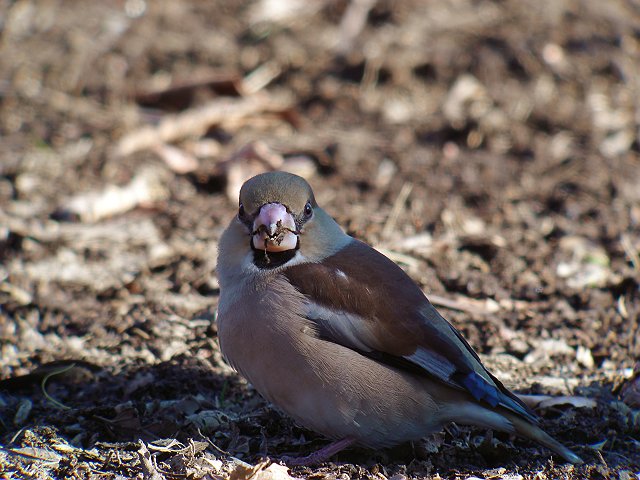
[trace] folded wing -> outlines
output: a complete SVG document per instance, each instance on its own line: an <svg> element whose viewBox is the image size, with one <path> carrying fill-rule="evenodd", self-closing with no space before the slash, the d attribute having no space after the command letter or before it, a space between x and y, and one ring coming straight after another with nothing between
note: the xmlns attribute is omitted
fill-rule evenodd
<svg viewBox="0 0 640 480"><path fill-rule="evenodd" d="M294 286L307 297L306 316L313 323L317 335L324 340L339 344L394 367L435 378L457 389L465 390L478 401L494 407L501 406L537 424L537 416L485 369L476 353L453 326L440 315L416 284L392 261L364 243L354 240L339 252L325 259L322 264L301 264L284 269L283 273Z"/></svg>

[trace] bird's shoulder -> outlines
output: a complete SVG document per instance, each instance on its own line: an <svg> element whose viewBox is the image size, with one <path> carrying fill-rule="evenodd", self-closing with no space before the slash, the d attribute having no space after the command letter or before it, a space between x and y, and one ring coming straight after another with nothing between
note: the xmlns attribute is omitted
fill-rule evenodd
<svg viewBox="0 0 640 480"><path fill-rule="evenodd" d="M304 294L309 296L317 303L329 308L357 314L366 317L384 319L390 316L410 319L409 312L430 304L420 288L398 265L370 246L356 239L352 239L341 249L319 262L296 264L281 271L291 284Z"/></svg>

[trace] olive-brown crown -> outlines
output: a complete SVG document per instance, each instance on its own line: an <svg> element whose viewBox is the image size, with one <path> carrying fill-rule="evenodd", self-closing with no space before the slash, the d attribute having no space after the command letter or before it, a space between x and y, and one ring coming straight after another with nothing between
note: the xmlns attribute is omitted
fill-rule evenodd
<svg viewBox="0 0 640 480"><path fill-rule="evenodd" d="M288 172L276 171L257 175L246 181L240 191L239 200L245 211L250 214L255 214L262 205L269 203L279 203L285 206L292 214L297 215L303 211L308 201L312 207L316 206L313 192L306 180L299 176Z"/></svg>

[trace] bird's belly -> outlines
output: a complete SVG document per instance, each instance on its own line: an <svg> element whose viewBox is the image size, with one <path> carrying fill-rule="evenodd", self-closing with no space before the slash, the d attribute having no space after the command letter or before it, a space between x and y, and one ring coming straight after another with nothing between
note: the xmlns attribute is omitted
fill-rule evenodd
<svg viewBox="0 0 640 480"><path fill-rule="evenodd" d="M344 408L343 399L333 394L334 389L330 381L306 351L304 342L300 342L301 330L305 327L304 320L297 316L287 316L287 328L282 328L283 317L271 314L269 310L259 309L244 302L239 302L218 314L218 335L222 352L227 360L240 374L246 378L261 395L295 419L301 425L331 436L329 432L335 430L339 424L344 423L340 413ZM252 317L256 312L261 312L259 321Z"/></svg>
<svg viewBox="0 0 640 480"><path fill-rule="evenodd" d="M218 332L221 349L229 363L252 384L260 394L292 417L300 425L333 438L353 437L362 444L373 447L389 446L408 440L418 439L441 427L436 403L430 395L427 381L399 371L370 359L342 346L316 338L310 331L306 319L299 315L292 315L281 305L265 308L265 299L244 296L243 300L227 306L221 302L218 318ZM261 316L255 319L256 311Z"/></svg>

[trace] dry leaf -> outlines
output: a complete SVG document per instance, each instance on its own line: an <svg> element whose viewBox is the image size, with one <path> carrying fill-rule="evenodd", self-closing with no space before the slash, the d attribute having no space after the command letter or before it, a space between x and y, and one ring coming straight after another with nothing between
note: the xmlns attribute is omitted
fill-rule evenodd
<svg viewBox="0 0 640 480"><path fill-rule="evenodd" d="M58 463L63 457L63 456L55 452L48 449L35 447L24 447L22 448L15 448L7 449L7 451L35 461L41 461L45 462Z"/></svg>
<svg viewBox="0 0 640 480"><path fill-rule="evenodd" d="M234 468L230 473L229 480L288 480L296 478L292 477L288 474L288 468L285 466L271 462L270 460L266 460L254 466L240 461L236 459L234 463Z"/></svg>

